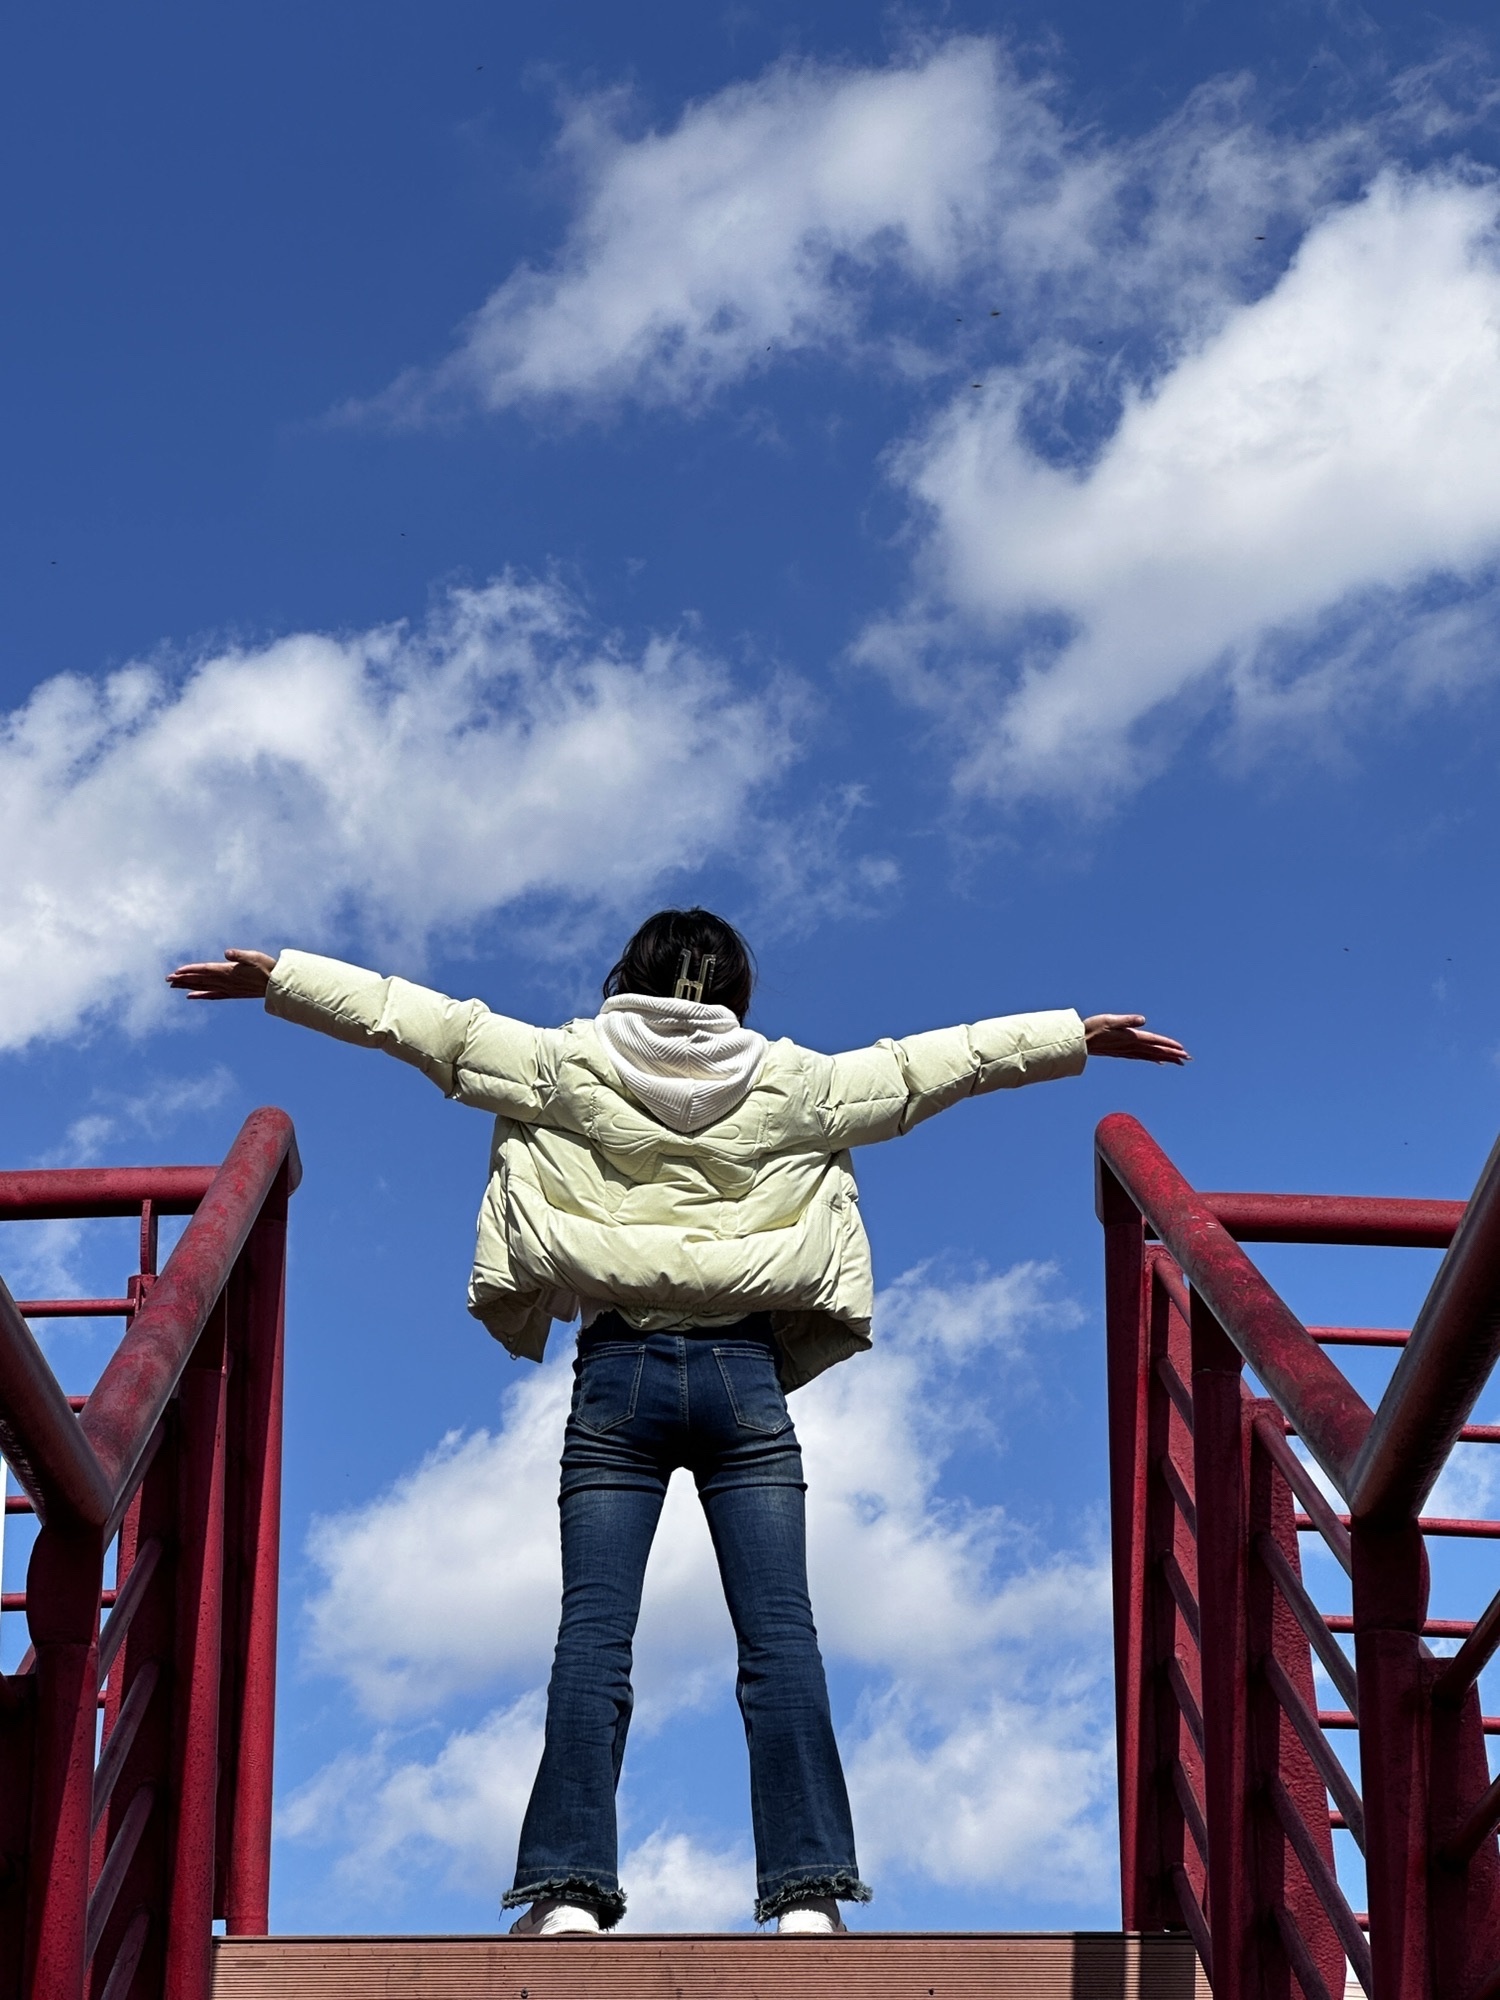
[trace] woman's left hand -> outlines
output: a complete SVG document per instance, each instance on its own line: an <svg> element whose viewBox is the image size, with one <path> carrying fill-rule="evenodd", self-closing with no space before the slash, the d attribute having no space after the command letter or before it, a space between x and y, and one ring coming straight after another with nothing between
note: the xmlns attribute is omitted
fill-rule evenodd
<svg viewBox="0 0 1500 2000"><path fill-rule="evenodd" d="M1165 1064L1180 1065L1190 1061L1191 1057L1182 1044L1172 1038L1147 1031L1144 1026L1145 1016L1120 1014L1103 1014L1087 1018L1084 1022L1087 1054L1091 1056L1108 1056Z"/></svg>

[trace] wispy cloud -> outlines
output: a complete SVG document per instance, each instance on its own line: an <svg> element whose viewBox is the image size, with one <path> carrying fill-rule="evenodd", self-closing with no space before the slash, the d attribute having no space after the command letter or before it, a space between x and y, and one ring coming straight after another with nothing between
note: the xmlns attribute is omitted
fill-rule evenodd
<svg viewBox="0 0 1500 2000"><path fill-rule="evenodd" d="M576 101L565 112L558 150L576 188L575 215L553 258L512 271L472 316L449 357L432 369L411 369L380 396L343 414L418 423L446 408L563 407L600 411L624 399L698 411L719 391L803 350L874 360L922 379L1031 345L1127 326L1151 348L1214 319L1266 266L1252 239L1269 226L1294 226L1371 147L1366 131L1343 127L1289 144L1273 140L1247 109L1253 90L1244 78L1209 86L1143 138L1113 145L1066 117L1050 77L1022 74L996 38L963 36L927 40L880 67L788 60L687 107L669 128L631 132L633 101L622 90Z"/></svg>
<svg viewBox="0 0 1500 2000"><path fill-rule="evenodd" d="M1383 173L1360 199L1334 207L1311 228L1283 276L1265 295L1236 307L1150 384L1126 389L1118 422L1086 466L1051 460L1028 433L1025 377L1004 373L979 396L957 402L897 460L897 475L923 510L920 585L905 613L868 631L861 648L915 699L963 727L956 781L965 792L1009 797L1034 792L1107 795L1140 781L1209 700L1223 700L1243 727L1298 721L1385 690L1416 699L1493 671L1500 505L1493 469L1500 446L1500 190L1487 175Z"/></svg>
<svg viewBox="0 0 1500 2000"><path fill-rule="evenodd" d="M294 634L259 647L226 649L174 674L136 665L98 681L69 675L45 683L0 725L0 845L7 858L0 908L0 1047L70 1030L94 1010L143 1024L160 1008L161 972L173 953L213 953L232 941L311 944L353 934L418 955L427 939L537 893L572 907L615 908L678 868L698 864L735 842L757 791L785 767L793 748L778 696L735 689L721 664L677 638L653 638L634 653L589 628L578 607L555 587L505 578L482 589L453 591L424 627L389 626L351 635Z"/></svg>
<svg viewBox="0 0 1500 2000"><path fill-rule="evenodd" d="M983 1387L1024 1385L1027 1342L1078 1319L1045 1267L1026 1265L946 1283L912 1272L881 1297L875 1351L821 1377L793 1401L809 1475L809 1567L824 1653L862 1676L866 1692L846 1746L862 1841L885 1870L968 1884L1038 1888L1051 1867L1080 1903L1098 1895L1108 1867L1107 1577L1093 1548L1040 1551L1003 1509L962 1504L941 1491L942 1467L959 1442L1004 1425ZM309 1605L313 1661L342 1680L381 1725L372 1749L312 1780L287 1822L288 1831L341 1848L343 1880L352 1887L382 1881L393 1856L420 1854L465 1878L493 1883L509 1858L521 1805L496 1805L492 1764L524 1792L538 1751L536 1700L554 1638L559 1590L555 1508L555 1454L571 1381L563 1355L512 1389L500 1430L452 1439L382 1497L315 1527L309 1551L326 1580ZM733 1681L733 1642L706 1530L689 1484L674 1481L652 1554L637 1648L637 1747L685 1710L723 1704ZM512 1690L482 1723L452 1733L432 1756L391 1730L431 1727L450 1698L497 1687ZM739 1846L701 1849L691 1840L707 1903L732 1894L743 1918L749 1879ZM657 1825L638 1846L646 1882L658 1857L663 1885L686 1829ZM357 1826L337 1801L358 1794ZM635 1922L647 1918L627 1871Z"/></svg>
<svg viewBox="0 0 1500 2000"><path fill-rule="evenodd" d="M961 39L882 69L788 62L687 108L671 130L626 137L629 99L619 93L583 100L569 111L559 145L579 189L576 217L554 261L513 271L477 311L452 355L434 371L407 373L367 411L417 421L454 396L488 408L561 401L596 406L622 396L692 407L791 349L843 344L859 336L874 282L882 275L927 287L951 279L985 225L1001 131L998 53L988 42ZM1012 108L1033 123L1039 114L1020 96Z"/></svg>

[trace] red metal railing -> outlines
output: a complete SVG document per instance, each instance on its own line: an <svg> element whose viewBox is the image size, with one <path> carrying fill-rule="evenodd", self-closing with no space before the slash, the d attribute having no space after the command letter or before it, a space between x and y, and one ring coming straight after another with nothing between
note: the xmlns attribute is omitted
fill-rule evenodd
<svg viewBox="0 0 1500 2000"><path fill-rule="evenodd" d="M38 2000L208 1999L213 1919L242 1934L267 1929L280 1493L282 1334L287 1201L300 1176L292 1125L279 1110L253 1112L221 1166L0 1173L0 1220L139 1215L140 1265L121 1297L15 1302L0 1283L0 1447L26 1491L5 1508L38 1516L25 1593L5 1597L3 1610L25 1610L31 1645L16 1674L0 1675L0 1993ZM27 1323L28 1318L125 1316L127 1332L87 1398L65 1397ZM156 1274L159 1217L191 1216L163 1271ZM114 1588L103 1587L114 1548Z"/></svg>
<svg viewBox="0 0 1500 2000"><path fill-rule="evenodd" d="M1348 1963L1371 2000L1491 2000L1500 1993L1500 1781L1491 1782L1483 1740L1500 1722L1480 1715L1477 1678L1500 1644L1500 1594L1476 1621L1430 1618L1427 1537L1500 1537L1500 1523L1423 1517L1421 1509L1456 1443L1500 1443L1500 1428L1467 1423L1500 1350L1500 1146L1468 1203L1198 1193L1131 1117L1106 1118L1097 1130L1098 1208L1105 1229L1122 1873L1127 1927L1190 1930L1218 2000L1301 1992L1310 2000L1340 2000ZM1244 1241L1445 1247L1448 1251L1412 1331L1302 1325L1239 1246ZM1352 1614L1320 1612L1303 1579L1298 1536L1317 1533L1351 1581ZM1402 1348L1391 1381L1374 1412L1324 1350L1341 1344ZM1333 1833L1345 1830L1363 1854L1369 1914L1355 1912L1338 1880ZM1353 1781L1330 1738L1357 1729L1360 1783ZM1340 1708L1318 1709L1313 1656L1337 1691ZM1345 1503L1339 1510L1287 1437L1295 1436ZM1435 1658L1426 1638L1462 1639L1456 1657ZM1246 1364L1268 1394L1253 1395L1243 1378Z"/></svg>

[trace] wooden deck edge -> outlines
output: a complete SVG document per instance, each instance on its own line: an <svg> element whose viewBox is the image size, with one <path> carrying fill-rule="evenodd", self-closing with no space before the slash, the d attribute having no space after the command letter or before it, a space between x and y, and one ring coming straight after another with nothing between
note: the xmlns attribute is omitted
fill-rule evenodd
<svg viewBox="0 0 1500 2000"><path fill-rule="evenodd" d="M1178 1934L990 1932L908 1933L860 1931L845 1936L789 1939L767 1934L620 1934L602 1938L514 1939L507 1936L390 1936L285 1935L215 1940L213 2000L444 2000L722 2000L902 2000L1211 2000L1190 1941Z"/></svg>

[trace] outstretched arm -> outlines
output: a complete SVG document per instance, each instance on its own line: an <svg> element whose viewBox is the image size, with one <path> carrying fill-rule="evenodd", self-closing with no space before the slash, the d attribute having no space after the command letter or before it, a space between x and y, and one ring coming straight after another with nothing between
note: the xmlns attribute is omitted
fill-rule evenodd
<svg viewBox="0 0 1500 2000"><path fill-rule="evenodd" d="M166 976L166 983L175 989L185 991L190 998L213 1000L238 999L264 999L277 961L271 955L245 948L227 948L224 961L183 964Z"/></svg>
<svg viewBox="0 0 1500 2000"><path fill-rule="evenodd" d="M167 975L168 985L200 1000L261 999L270 1013L355 1045L380 1049L422 1070L447 1096L474 1106L530 1122L542 1118L549 1090L549 1034L496 1014L478 1000L458 1001L431 989L313 954L291 950L276 958L253 949L231 948L222 961L186 963Z"/></svg>
<svg viewBox="0 0 1500 2000"><path fill-rule="evenodd" d="M1084 1024L1086 1049L1089 1056L1107 1056L1177 1065L1192 1061L1183 1044L1174 1039L1144 1030L1145 1016L1105 1014L1086 1018Z"/></svg>
<svg viewBox="0 0 1500 2000"><path fill-rule="evenodd" d="M1089 1056L1114 1056L1176 1066L1190 1060L1187 1050L1176 1040L1146 1031L1139 1015L1100 1015L1084 1020L1071 1009L995 1018L961 1027L926 1032L826 1059L818 1109L828 1143L838 1148L890 1139L966 1097L1081 1073Z"/></svg>

